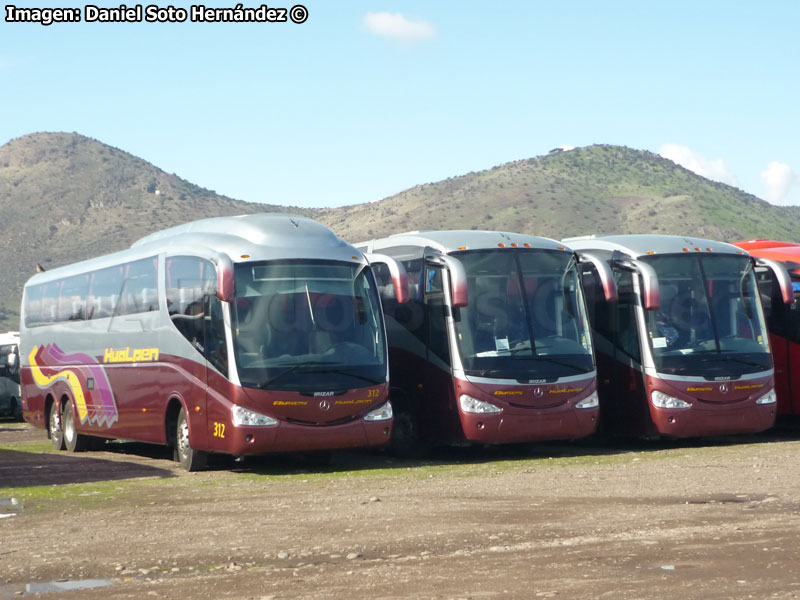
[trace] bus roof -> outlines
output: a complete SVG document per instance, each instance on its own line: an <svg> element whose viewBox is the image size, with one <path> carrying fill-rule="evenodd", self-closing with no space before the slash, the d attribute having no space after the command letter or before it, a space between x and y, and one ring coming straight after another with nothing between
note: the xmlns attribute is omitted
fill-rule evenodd
<svg viewBox="0 0 800 600"><path fill-rule="evenodd" d="M0 345L17 344L19 343L19 333L15 331L8 331L10 332L0 333Z"/></svg>
<svg viewBox="0 0 800 600"><path fill-rule="evenodd" d="M794 265L800 265L800 244L789 242L783 242L771 240L758 239L749 241L735 242L734 244L756 257L771 259L783 263L792 273L797 274L799 269Z"/></svg>
<svg viewBox="0 0 800 600"><path fill-rule="evenodd" d="M209 218L191 222L151 234L136 241L130 249L57 268L33 275L26 285L40 283L101 268L166 252L172 254L192 253L209 258L224 253L235 263L240 262L302 258L365 262L363 255L355 248L340 238L326 226L314 220L302 216L283 213L261 213L238 216Z"/></svg>
<svg viewBox="0 0 800 600"><path fill-rule="evenodd" d="M430 231L416 231L391 235L384 238L376 239L355 244L359 248L377 252L383 249L400 246L407 246L430 247L444 254L464 250L487 249L494 249L500 247L521 247L539 249L573 251L563 243L548 238L508 232L477 230L453 230L437 231Z"/></svg>
<svg viewBox="0 0 800 600"><path fill-rule="evenodd" d="M611 252L618 251L634 258L655 254L671 254L685 252L708 252L747 255L745 251L731 244L706 239L684 236L643 234L632 234L628 235L590 236L566 238L562 241L576 250L602 250Z"/></svg>

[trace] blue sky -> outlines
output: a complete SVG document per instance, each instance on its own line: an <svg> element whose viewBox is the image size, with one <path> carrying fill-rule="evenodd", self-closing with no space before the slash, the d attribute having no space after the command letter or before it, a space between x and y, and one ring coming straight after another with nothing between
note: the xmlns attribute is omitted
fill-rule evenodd
<svg viewBox="0 0 800 600"><path fill-rule="evenodd" d="M241 200L303 206L334 206L380 200L410 187L546 153L554 147L608 143L659 152L704 175L731 184L776 203L800 205L800 35L800 4L792 0L754 3L707 2L584 2L358 1L304 1L310 15L304 24L97 23L25 24L0 21L0 144L36 131L75 131L129 152L197 184ZM85 7L85 2L19 3L16 7ZM206 7L235 7L235 3L209 0ZM98 6L118 7L120 3L97 1Z"/></svg>

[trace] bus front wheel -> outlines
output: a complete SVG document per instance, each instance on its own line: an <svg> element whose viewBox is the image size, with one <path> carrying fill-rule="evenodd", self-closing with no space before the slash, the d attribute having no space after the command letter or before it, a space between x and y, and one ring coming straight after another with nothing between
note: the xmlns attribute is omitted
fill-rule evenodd
<svg viewBox="0 0 800 600"><path fill-rule="evenodd" d="M52 444L57 451L61 451L66 449L66 446L64 442L64 433L62 427L61 409L58 403L54 403L50 410L48 421L48 431Z"/></svg>
<svg viewBox="0 0 800 600"><path fill-rule="evenodd" d="M189 437L189 430L185 412L182 407L178 416L176 436L176 446L175 450L177 459L181 467L188 471L196 471L201 469L205 466L207 459L207 453L193 449L190 444Z"/></svg>
<svg viewBox="0 0 800 600"><path fill-rule="evenodd" d="M76 430L71 402L68 399L63 405L61 417L61 421L63 432L64 445L69 452L81 452L87 449L89 437L78 433Z"/></svg>
<svg viewBox="0 0 800 600"><path fill-rule="evenodd" d="M417 423L412 414L406 410L401 409L395 412L392 434L392 438L389 447L389 453L396 457L406 459L417 459L424 458L430 451L430 445L420 436Z"/></svg>

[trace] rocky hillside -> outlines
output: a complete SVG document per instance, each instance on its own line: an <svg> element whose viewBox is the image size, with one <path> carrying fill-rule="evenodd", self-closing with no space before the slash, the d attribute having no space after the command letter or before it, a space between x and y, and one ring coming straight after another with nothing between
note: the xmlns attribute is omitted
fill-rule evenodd
<svg viewBox="0 0 800 600"><path fill-rule="evenodd" d="M241 202L196 186L126 152L74 133L37 133L18 138L0 148L0 251L6 260L0 261L0 331L17 327L21 288L38 263L48 268L123 249L143 235L173 225L205 217L275 211L293 212L317 218L350 242L397 232L422 229L490 229L516 231L556 238L593 233L647 233L688 234L722 240L768 237L796 241L800 238L800 208L777 207L727 185L709 181L653 153L616 146L599 145L551 153L415 187L377 202L331 209L311 209Z"/></svg>

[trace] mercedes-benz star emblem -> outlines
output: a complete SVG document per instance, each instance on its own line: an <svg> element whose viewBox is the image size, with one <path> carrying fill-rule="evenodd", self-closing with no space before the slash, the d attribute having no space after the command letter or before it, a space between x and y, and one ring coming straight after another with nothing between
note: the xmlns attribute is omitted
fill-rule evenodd
<svg viewBox="0 0 800 600"><path fill-rule="evenodd" d="M329 400L321 400L319 404L320 409L324 411L328 411L330 409L331 405Z"/></svg>
<svg viewBox="0 0 800 600"><path fill-rule="evenodd" d="M724 384L720 384L719 389L720 393L724 394L728 392L728 388L729 389L727 384L723 383Z"/></svg>
<svg viewBox="0 0 800 600"><path fill-rule="evenodd" d="M533 392L535 397L540 397L543 395L543 391L541 387L538 387L534 388Z"/></svg>

